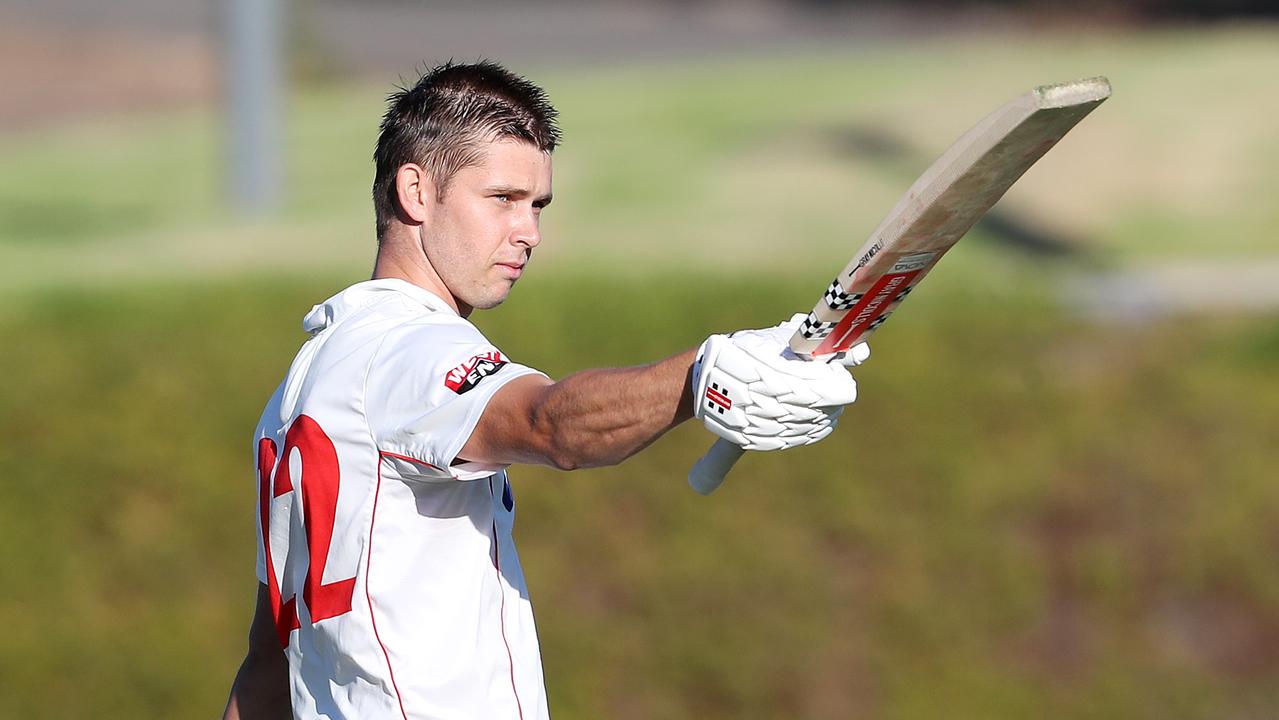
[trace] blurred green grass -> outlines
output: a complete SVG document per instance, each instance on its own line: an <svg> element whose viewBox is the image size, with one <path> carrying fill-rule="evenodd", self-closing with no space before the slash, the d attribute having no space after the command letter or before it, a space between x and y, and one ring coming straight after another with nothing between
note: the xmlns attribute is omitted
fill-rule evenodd
<svg viewBox="0 0 1279 720"><path fill-rule="evenodd" d="M518 467L513 475L520 515L517 532L539 616L552 707L559 718L736 717L1251 717L1279 704L1278 486L1271 482L1279 407L1279 335L1270 321L1172 322L1136 327L1083 326L1026 291L968 288L944 282L912 299L912 314L879 334L873 360L858 372L863 394L831 441L813 448L746 458L722 492L706 500L686 489L683 476L709 435L686 425L621 467L566 474ZM0 375L11 379L0 399L0 470L9 493L0 507L0 622L9 629L0 656L8 712L23 718L106 716L197 717L219 705L242 649L253 589L253 486L249 442L252 421L301 339L299 315L344 282L333 277L283 281L261 276L241 280L27 294L0 318ZM485 332L517 358L559 375L589 365L656 359L718 329L770 317L809 298L790 284L756 278L747 294L735 280L671 277L657 294L649 281L567 277L520 287L511 305L480 317Z"/></svg>
<svg viewBox="0 0 1279 720"><path fill-rule="evenodd" d="M715 498L694 497L682 477L709 438L687 425L621 467L568 474L518 467L519 539L538 615L556 718L771 717L1267 717L1279 704L1279 491L1276 487L1279 333L1272 318L1223 316L1102 326L1076 318L1055 299L1058 270L1004 255L979 233L962 244L875 343L875 358L858 372L863 395L833 439L812 449L747 457ZM0 683L12 717L206 716L220 705L241 651L254 591L251 426L299 342L301 313L369 268L373 247L367 189L381 90L341 87L300 92L291 118L289 205L277 216L251 222L231 218L219 207L217 123L199 112L53 128L0 139L0 473L10 494L0 506ZM1260 257L1273 252L1279 143L1269 127L1279 96L1259 91L1279 69L1275 29L1226 26L1135 34L997 36L822 54L620 69L536 72L563 111L568 142L556 155L557 194L537 263L507 305L477 320L514 357L559 376L583 367L655 360L717 331L768 324L804 308L933 154L990 108L1030 84L1106 72L1117 94L1013 190L1000 208L1027 215L1125 265L1173 257ZM918 149L921 167L849 154L838 138L869 128Z"/></svg>

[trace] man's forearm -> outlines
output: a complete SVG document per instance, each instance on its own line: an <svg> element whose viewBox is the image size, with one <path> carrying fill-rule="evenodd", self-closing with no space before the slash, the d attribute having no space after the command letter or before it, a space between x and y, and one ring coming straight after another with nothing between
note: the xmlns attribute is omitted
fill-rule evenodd
<svg viewBox="0 0 1279 720"><path fill-rule="evenodd" d="M276 636L268 589L264 584L258 583L255 614L250 628L248 652L235 677L222 720L282 720L292 718L288 662Z"/></svg>
<svg viewBox="0 0 1279 720"><path fill-rule="evenodd" d="M287 665L272 661L261 661L251 656L246 658L235 679L222 720L285 720L292 717L287 671Z"/></svg>
<svg viewBox="0 0 1279 720"><path fill-rule="evenodd" d="M544 388L531 408L531 423L536 433L545 435L551 462L558 467L566 469L617 464L646 447L667 431L692 416L690 377L696 350L690 350L659 362L638 367L585 370Z"/></svg>

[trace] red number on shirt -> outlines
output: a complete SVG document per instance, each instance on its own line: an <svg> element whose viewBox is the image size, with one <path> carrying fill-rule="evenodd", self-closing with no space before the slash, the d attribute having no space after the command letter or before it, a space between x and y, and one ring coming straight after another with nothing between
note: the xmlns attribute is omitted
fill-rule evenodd
<svg viewBox="0 0 1279 720"><path fill-rule="evenodd" d="M295 598L290 598L287 604L282 603L280 587L275 572L270 543L269 522L270 501L281 493L272 493L272 471L275 465L277 446L270 438L262 438L258 445L259 508L269 598L278 638L282 647L287 647L290 631L299 627L296 611Z"/></svg>
<svg viewBox="0 0 1279 720"><path fill-rule="evenodd" d="M355 577L326 584L322 582L334 533L340 477L336 448L317 423L310 416L300 415L286 433L283 451L277 457L275 442L265 437L258 444L258 466L260 489L260 509L269 593L277 630L282 646L287 646L289 633L299 627L295 595L283 598L276 577L270 551L269 514L270 500L294 489L289 460L292 450L298 450L302 469L301 496L309 561L303 589L303 598L313 623L351 611Z"/></svg>

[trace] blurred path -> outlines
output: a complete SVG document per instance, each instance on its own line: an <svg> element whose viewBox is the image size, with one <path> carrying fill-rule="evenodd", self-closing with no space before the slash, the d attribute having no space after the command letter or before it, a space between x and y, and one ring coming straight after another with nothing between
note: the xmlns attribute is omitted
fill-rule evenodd
<svg viewBox="0 0 1279 720"><path fill-rule="evenodd" d="M1242 262L1198 261L1155 264L1105 273L1080 273L1072 276L1063 289L1063 304L1088 319L1135 323L1170 316L1194 314L1265 312L1279 308L1279 257Z"/></svg>
<svg viewBox="0 0 1279 720"><path fill-rule="evenodd" d="M121 27L56 27L13 20L8 16L0 15L0 106L0 130L36 126L51 120L74 122L102 115L112 115L209 103L216 93L216 60L207 39L198 34L143 31Z"/></svg>
<svg viewBox="0 0 1279 720"><path fill-rule="evenodd" d="M417 67L451 58L462 60L488 57L516 66L626 65L735 54L774 54L797 50L885 42L913 37L981 31L1012 24L1007 16L982 12L921 12L896 9L786 4L769 0L738 2L569 2L490 0L468 3L411 3L400 0L293 0L292 55L304 72L386 79L411 75ZM34 125L44 120L214 102L218 94L219 4L210 0L0 0L0 128Z"/></svg>
<svg viewBox="0 0 1279 720"><path fill-rule="evenodd" d="M339 54L345 67L384 78L387 73L406 73L418 64L453 57L464 61L485 55L514 65L619 64L668 61L708 55L770 53L861 43L876 43L942 33L953 34L991 28L997 16L969 13L962 15L940 11L927 14L900 8L797 4L760 0L741 2L547 2L515 3L499 0L426 7L397 2L354 3L341 0L315 0L311 14L312 30L316 38Z"/></svg>

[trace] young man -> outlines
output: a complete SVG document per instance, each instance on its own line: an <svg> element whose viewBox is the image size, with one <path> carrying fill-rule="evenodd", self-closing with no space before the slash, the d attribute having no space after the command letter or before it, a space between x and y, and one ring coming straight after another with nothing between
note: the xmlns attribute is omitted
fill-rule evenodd
<svg viewBox="0 0 1279 720"><path fill-rule="evenodd" d="M553 110L541 89L491 63L441 66L390 99L378 141L373 191L379 243L372 280L348 288L312 310L303 321L309 336L264 411L255 435L258 475L258 598L247 655L234 682L224 718L544 718L548 711L529 595L512 542L514 502L505 467L530 462L568 469L620 463L687 418L699 416L713 432L750 449L781 449L815 442L830 433L843 406L855 398L855 384L841 365L803 362L784 351L796 322L766 330L712 336L701 347L646 366L582 371L557 382L509 359L466 320L471 313L503 302L541 241L538 217L551 201L551 153L560 139ZM706 388L734 385L731 402Z"/></svg>

